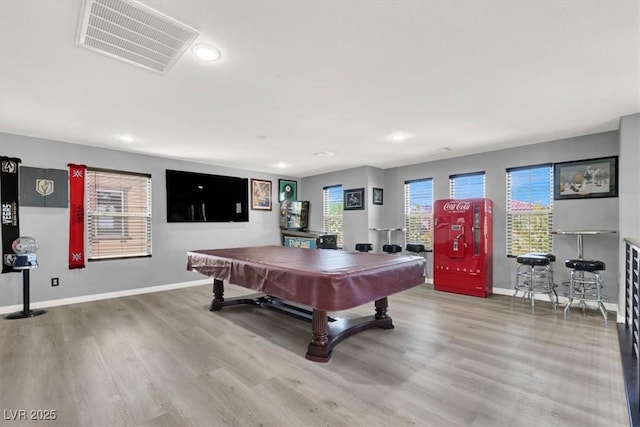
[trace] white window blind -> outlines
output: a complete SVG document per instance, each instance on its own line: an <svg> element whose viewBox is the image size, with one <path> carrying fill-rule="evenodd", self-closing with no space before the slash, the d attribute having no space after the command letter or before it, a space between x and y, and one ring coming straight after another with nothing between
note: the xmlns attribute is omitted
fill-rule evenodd
<svg viewBox="0 0 640 427"><path fill-rule="evenodd" d="M88 260L98 260L131 257L151 256L151 175L88 168L86 175L86 195L88 238Z"/></svg>
<svg viewBox="0 0 640 427"><path fill-rule="evenodd" d="M524 253L535 252L541 252L548 253L552 252L552 240L551 235L553 215L553 176L551 164L539 165L507 169L507 256L517 256Z"/></svg>
<svg viewBox="0 0 640 427"><path fill-rule="evenodd" d="M480 172L452 175L449 177L450 187L450 198L455 199L480 198L484 198L486 193L486 187L485 172L484 171Z"/></svg>
<svg viewBox="0 0 640 427"><path fill-rule="evenodd" d="M420 243L425 245L428 249L432 249L433 245L433 180L430 178L417 180L406 181L404 186L405 200L405 238L407 243Z"/></svg>
<svg viewBox="0 0 640 427"><path fill-rule="evenodd" d="M323 223L324 231L328 233L337 235L337 246L342 249L343 245L343 191L341 185L336 185L323 188Z"/></svg>

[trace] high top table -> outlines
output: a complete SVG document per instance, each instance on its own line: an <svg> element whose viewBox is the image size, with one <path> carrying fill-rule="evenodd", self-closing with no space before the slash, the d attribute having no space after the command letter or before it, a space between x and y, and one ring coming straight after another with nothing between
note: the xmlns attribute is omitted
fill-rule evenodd
<svg viewBox="0 0 640 427"><path fill-rule="evenodd" d="M312 320L312 339L308 347L306 358L317 362L327 362L334 346L349 336L370 328L394 329L391 318L387 314L388 303L387 296L424 283L425 259L417 256L394 255L337 250L295 248L280 246L263 246L238 248L188 251L186 268L214 278L213 299L209 310L217 311L227 306L248 304L276 310L292 316ZM328 312L345 310L374 301L375 314L355 319L328 318ZM259 291L261 293L241 297L225 299L223 281Z"/></svg>
<svg viewBox="0 0 640 427"><path fill-rule="evenodd" d="M550 233L557 235L577 235L578 259L584 259L583 240L583 236L586 235L614 234L618 232L614 230L555 230Z"/></svg>
<svg viewBox="0 0 640 427"><path fill-rule="evenodd" d="M387 244L391 244L391 233L394 232L403 232L407 230L404 228L371 228L370 230L378 232L386 232L387 234Z"/></svg>

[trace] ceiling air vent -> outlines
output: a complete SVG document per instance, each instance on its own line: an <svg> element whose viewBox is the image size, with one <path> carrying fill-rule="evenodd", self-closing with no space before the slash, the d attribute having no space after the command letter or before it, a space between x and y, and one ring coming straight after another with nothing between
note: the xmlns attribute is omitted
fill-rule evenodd
<svg viewBox="0 0 640 427"><path fill-rule="evenodd" d="M120 60L161 73L167 72L200 34L193 29L136 1L130 0L85 0L78 37L78 45Z"/></svg>

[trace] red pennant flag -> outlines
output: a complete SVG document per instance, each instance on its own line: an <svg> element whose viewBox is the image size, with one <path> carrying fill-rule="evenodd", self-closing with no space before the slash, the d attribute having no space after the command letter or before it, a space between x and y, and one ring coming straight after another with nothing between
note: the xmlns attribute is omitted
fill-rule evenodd
<svg viewBox="0 0 640 427"><path fill-rule="evenodd" d="M70 209L69 260L69 269L85 268L84 259L85 259L84 246L84 223L85 211L84 202L86 165L68 164L69 170Z"/></svg>

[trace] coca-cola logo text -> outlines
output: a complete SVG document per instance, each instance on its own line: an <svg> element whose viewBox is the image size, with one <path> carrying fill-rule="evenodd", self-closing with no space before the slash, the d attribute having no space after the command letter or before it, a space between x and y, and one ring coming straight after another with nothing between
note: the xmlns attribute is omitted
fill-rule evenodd
<svg viewBox="0 0 640 427"><path fill-rule="evenodd" d="M443 207L444 210L452 212L453 211L466 211L470 209L471 205L472 204L468 201L449 201L451 202L446 202Z"/></svg>

